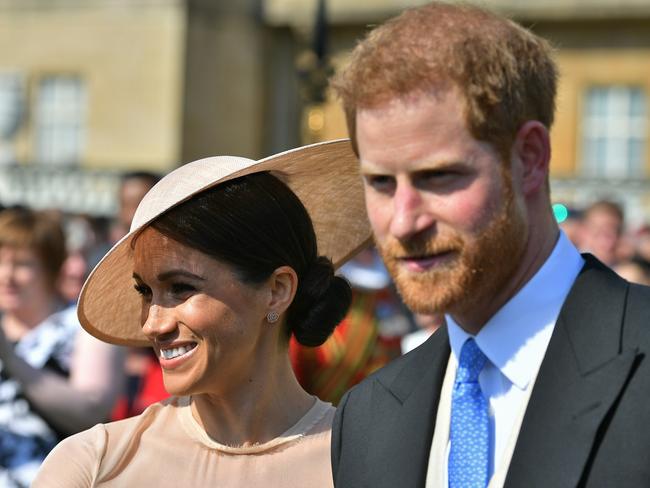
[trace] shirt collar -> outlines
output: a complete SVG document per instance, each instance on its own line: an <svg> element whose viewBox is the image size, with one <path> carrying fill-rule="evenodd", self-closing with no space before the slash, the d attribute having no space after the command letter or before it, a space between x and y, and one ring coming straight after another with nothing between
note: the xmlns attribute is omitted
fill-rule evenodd
<svg viewBox="0 0 650 488"><path fill-rule="evenodd" d="M475 337L476 343L489 360L512 383L523 390L533 378L544 357L555 323L563 303L584 263L583 258L561 230L560 235L550 256L536 273L485 325ZM466 332L455 322L451 316L446 316L452 353L458 360L462 345L471 335Z"/></svg>

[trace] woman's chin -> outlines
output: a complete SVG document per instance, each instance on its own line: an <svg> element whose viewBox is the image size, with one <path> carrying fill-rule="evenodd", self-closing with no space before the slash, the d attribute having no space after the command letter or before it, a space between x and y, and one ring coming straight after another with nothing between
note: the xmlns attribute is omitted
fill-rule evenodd
<svg viewBox="0 0 650 488"><path fill-rule="evenodd" d="M180 375L169 374L169 373L163 370L163 384L165 389L170 395L175 396L184 396L192 394L193 392L192 384L184 378L179 377Z"/></svg>
<svg viewBox="0 0 650 488"><path fill-rule="evenodd" d="M166 391L173 396L188 396L194 394L194 390L191 385L183 384L177 381L164 379L163 383Z"/></svg>

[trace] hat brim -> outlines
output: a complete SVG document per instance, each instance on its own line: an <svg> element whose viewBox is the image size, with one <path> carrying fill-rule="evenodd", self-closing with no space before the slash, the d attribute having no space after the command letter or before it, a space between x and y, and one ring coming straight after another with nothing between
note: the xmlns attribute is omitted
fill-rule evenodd
<svg viewBox="0 0 650 488"><path fill-rule="evenodd" d="M286 183L300 199L311 217L317 238L319 254L329 257L337 268L371 241L371 230L366 216L362 182L358 170L358 163L349 141L345 139L310 145L281 153L258 161L226 156L201 159L182 166L171 172L150 190L138 207L129 233L110 249L89 275L80 294L78 309L79 320L86 331L103 341L119 345L146 346L151 344L140 329L142 298L134 288L132 243L135 236L158 216L200 192L229 180L252 173L268 171Z"/></svg>

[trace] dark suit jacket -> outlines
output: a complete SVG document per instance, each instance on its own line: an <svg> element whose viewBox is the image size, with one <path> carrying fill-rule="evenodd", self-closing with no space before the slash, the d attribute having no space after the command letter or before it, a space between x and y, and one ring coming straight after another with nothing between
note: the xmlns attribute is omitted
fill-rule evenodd
<svg viewBox="0 0 650 488"><path fill-rule="evenodd" d="M650 487L650 362L646 356L650 350L650 288L629 284L589 255L585 255L586 263L575 282L561 310L527 408L505 483L507 488L620 487ZM332 437L332 460L336 488L415 488L424 486L440 392L450 351L447 332L444 327L417 349L391 363L349 391L341 401L334 422Z"/></svg>

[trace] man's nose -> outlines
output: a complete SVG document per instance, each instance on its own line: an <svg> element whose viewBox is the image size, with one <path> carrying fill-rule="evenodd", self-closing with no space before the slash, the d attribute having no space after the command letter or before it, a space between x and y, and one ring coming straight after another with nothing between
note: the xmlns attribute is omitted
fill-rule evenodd
<svg viewBox="0 0 650 488"><path fill-rule="evenodd" d="M393 213L389 230L392 236L401 240L417 234L430 226L434 223L433 215L429 212L425 205L421 192L409 182L400 182L397 187L393 199Z"/></svg>

